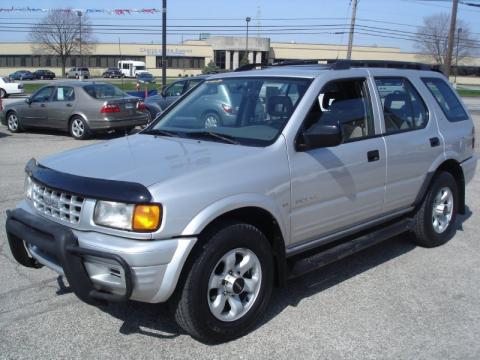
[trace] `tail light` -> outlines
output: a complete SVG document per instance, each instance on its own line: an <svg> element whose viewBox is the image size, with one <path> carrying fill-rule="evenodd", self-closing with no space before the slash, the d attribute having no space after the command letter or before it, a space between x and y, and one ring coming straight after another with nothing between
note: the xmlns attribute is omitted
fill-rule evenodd
<svg viewBox="0 0 480 360"><path fill-rule="evenodd" d="M226 113L231 113L229 114L233 113L233 109L230 105L224 104L221 105L223 109Z"/></svg>
<svg viewBox="0 0 480 360"><path fill-rule="evenodd" d="M147 110L146 109L145 105L143 101L139 101L137 104L137 109L141 111Z"/></svg>
<svg viewBox="0 0 480 360"><path fill-rule="evenodd" d="M100 111L102 113L117 113L121 111L119 105L113 104L107 104L103 106Z"/></svg>

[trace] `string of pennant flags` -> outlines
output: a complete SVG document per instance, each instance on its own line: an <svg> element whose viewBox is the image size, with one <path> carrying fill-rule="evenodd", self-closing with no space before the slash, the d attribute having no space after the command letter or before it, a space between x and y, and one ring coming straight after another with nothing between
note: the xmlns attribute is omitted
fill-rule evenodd
<svg viewBox="0 0 480 360"><path fill-rule="evenodd" d="M21 12L44 13L48 12L52 10L58 11L73 12L80 12L88 14L97 14L120 15L143 14L153 14L160 13L163 11L160 9L152 8L130 9L98 9L94 8L80 9L48 9L44 8L22 7L15 7L1 8L0 6L0 13Z"/></svg>

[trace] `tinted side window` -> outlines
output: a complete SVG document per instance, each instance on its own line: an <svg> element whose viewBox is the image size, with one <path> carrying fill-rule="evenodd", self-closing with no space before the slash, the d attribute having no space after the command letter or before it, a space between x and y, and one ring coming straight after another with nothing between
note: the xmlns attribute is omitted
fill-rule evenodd
<svg viewBox="0 0 480 360"><path fill-rule="evenodd" d="M437 78L422 78L423 81L428 88L439 105L444 113L447 119L451 122L466 120L468 119L468 115L450 87L444 80Z"/></svg>
<svg viewBox="0 0 480 360"><path fill-rule="evenodd" d="M40 89L32 98L32 102L44 102L49 101L51 95L53 90L53 87L47 87Z"/></svg>
<svg viewBox="0 0 480 360"><path fill-rule="evenodd" d="M343 131L344 141L354 140L369 137L374 135L374 121L370 98L366 79L349 79L333 81L325 85L309 112L304 124L304 129L306 130L316 123L321 122L325 124L340 122ZM290 96L295 96L293 91Z"/></svg>
<svg viewBox="0 0 480 360"><path fill-rule="evenodd" d="M204 80L200 79L197 79L195 80L191 80L188 82L188 86L187 90L188 90L193 87L197 85Z"/></svg>
<svg viewBox="0 0 480 360"><path fill-rule="evenodd" d="M165 93L166 96L179 96L182 94L185 83L185 81L181 81L176 83L175 83L168 87Z"/></svg>
<svg viewBox="0 0 480 360"><path fill-rule="evenodd" d="M72 101L75 99L75 95L73 87L70 87L65 86L61 87L57 87L57 88L54 94L53 101Z"/></svg>
<svg viewBox="0 0 480 360"><path fill-rule="evenodd" d="M381 100L383 108L385 125L387 133L393 133L423 128L428 124L428 110L422 98L410 82L404 78L376 78L375 81Z"/></svg>

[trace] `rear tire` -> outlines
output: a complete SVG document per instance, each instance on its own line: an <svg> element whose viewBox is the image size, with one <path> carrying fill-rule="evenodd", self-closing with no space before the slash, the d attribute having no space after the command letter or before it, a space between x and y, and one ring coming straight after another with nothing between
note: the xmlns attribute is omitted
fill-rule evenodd
<svg viewBox="0 0 480 360"><path fill-rule="evenodd" d="M70 134L74 139L79 140L83 140L87 139L90 135L90 130L87 124L84 119L78 116L72 118L69 125L69 130Z"/></svg>
<svg viewBox="0 0 480 360"><path fill-rule="evenodd" d="M420 207L416 212L414 217L415 223L413 230L415 236L415 240L418 245L429 248L439 246L445 243L452 238L456 230L455 226L458 206L458 186L453 176L447 172L441 172L434 178L430 187Z"/></svg>
<svg viewBox="0 0 480 360"><path fill-rule="evenodd" d="M172 309L176 320L180 327L197 339L210 342L224 342L241 336L252 328L264 312L269 301L273 285L274 267L271 247L264 234L250 224L232 222L226 224L205 236L205 243L199 250L183 282L179 282L177 292L172 299Z"/></svg>
<svg viewBox="0 0 480 360"><path fill-rule="evenodd" d="M208 111L204 116L203 127L206 128L213 128L221 126L221 119L220 117L216 112L212 111Z"/></svg>

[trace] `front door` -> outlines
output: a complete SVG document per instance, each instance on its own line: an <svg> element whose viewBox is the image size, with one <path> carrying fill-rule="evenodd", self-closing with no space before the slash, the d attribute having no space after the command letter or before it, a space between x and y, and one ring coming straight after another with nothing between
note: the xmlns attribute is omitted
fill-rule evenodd
<svg viewBox="0 0 480 360"><path fill-rule="evenodd" d="M19 115L21 118L21 122L27 126L40 127L48 127L48 121L47 109L49 105L51 96L54 88L53 86L48 86L40 89L30 98L30 103L25 106L20 110Z"/></svg>
<svg viewBox="0 0 480 360"><path fill-rule="evenodd" d="M292 194L291 215L291 246L318 239L324 236L362 224L377 217L382 211L385 193L386 155L384 140L379 136L378 113L372 106L370 95L373 90L366 73L358 72L365 77L338 79L328 81L322 88L303 123L297 138L297 144L302 142L302 132L318 122L326 124L339 122L343 131L344 143L334 147L321 147L304 151L297 148L291 159Z"/></svg>

